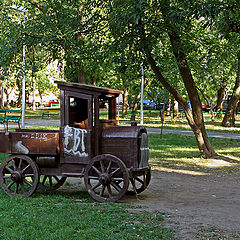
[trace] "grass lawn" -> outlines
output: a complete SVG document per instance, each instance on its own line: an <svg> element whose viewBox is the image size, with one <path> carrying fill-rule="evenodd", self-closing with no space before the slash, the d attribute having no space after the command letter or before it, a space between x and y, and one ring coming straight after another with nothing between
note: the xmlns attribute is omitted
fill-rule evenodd
<svg viewBox="0 0 240 240"><path fill-rule="evenodd" d="M205 121L205 127L207 131L217 132L236 133L240 133L240 122L238 119L236 122L235 127L222 127L221 125L221 121L219 120L217 120L213 122L211 121ZM173 122L169 121L165 121L163 125L163 129L164 128L171 129L178 129L191 130L190 126L189 125L186 120L178 120ZM162 124L160 123L154 122L148 121L150 122L145 122L144 125L145 127L160 128L162 127Z"/></svg>
<svg viewBox="0 0 240 240"><path fill-rule="evenodd" d="M204 113L203 116L204 116L205 126L207 131L229 132L232 133L240 133L240 114L236 115L235 127L229 127L231 128L221 126L221 122L222 122L220 118L216 118L213 122L209 117L209 113ZM159 111L149 110L145 110L144 113L144 126L148 127L152 127L159 128L162 126L159 115ZM174 120L169 116L168 115L165 119L163 126L164 128L175 129L184 129L189 130L191 129L185 117L179 118ZM181 116L184 116L183 112ZM138 116L137 121L139 118Z"/></svg>
<svg viewBox="0 0 240 240"><path fill-rule="evenodd" d="M176 172L192 171L193 174L204 173L217 172L225 174L225 173L240 172L240 147L239 140L231 139L213 138L209 138L211 143L215 150L221 157L214 159L205 159L200 156L199 150L196 143L195 137L175 134L164 134L161 139L159 134L149 134L149 140L150 152L152 168L162 171L178 171Z"/></svg>
<svg viewBox="0 0 240 240"><path fill-rule="evenodd" d="M96 203L91 200L86 192L77 192L63 193L60 191L49 193L35 193L31 198L11 198L0 192L0 237L2 240L7 239L18 239L16 240L37 239L49 240L56 239L82 239L86 240L99 239L114 239L118 240L123 239L147 239L171 239L172 231L162 227L163 216L159 213L150 214L146 212L136 213L130 209L127 205L113 203L105 204Z"/></svg>
<svg viewBox="0 0 240 240"><path fill-rule="evenodd" d="M209 117L209 113L204 113L205 125L207 131L227 132L232 133L240 133L240 116L239 114L236 116L235 127L223 127L221 126L221 122L222 122L220 118L216 118L213 122ZM144 126L146 127L161 128L162 126L161 120L159 115L159 111L155 110L144 110ZM172 116L166 116L164 122L163 126L164 128L175 129L184 129L189 130L191 129L185 117L184 118L184 113L181 114L182 117L174 120L170 117ZM121 110L120 112L120 116L119 120L121 124L125 124L123 123L129 124L131 116L131 112L128 110L126 117L122 118L121 115ZM107 118L107 111L103 109L101 109L100 116L103 118ZM140 121L140 112L138 109L136 116L136 120L139 125Z"/></svg>
<svg viewBox="0 0 240 240"><path fill-rule="evenodd" d="M49 109L51 109L51 108L41 108L43 109L38 109L35 111L28 109L25 111L25 115L26 119L35 119L42 118L43 114L46 113L44 114L48 113ZM52 114L50 117L50 119L59 119L59 115L57 114ZM53 109L55 108L52 108L52 110Z"/></svg>

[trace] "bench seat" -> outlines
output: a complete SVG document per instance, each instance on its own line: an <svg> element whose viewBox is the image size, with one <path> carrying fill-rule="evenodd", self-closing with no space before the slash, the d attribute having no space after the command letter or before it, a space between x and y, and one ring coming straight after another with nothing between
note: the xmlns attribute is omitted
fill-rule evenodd
<svg viewBox="0 0 240 240"><path fill-rule="evenodd" d="M20 124L21 116L22 111L20 110L4 109L0 109L0 113L3 114L4 114L4 116L0 116L0 123L5 125L4 126L4 128L6 123L7 129L8 131L8 126L9 122L17 123L19 128L20 128Z"/></svg>

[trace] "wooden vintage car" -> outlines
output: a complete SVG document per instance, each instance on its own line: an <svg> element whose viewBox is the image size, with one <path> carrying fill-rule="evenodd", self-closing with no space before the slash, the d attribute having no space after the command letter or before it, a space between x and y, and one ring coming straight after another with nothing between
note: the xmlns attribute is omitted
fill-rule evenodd
<svg viewBox="0 0 240 240"><path fill-rule="evenodd" d="M146 189L150 181L151 175L150 167L148 163L149 153L147 132L145 128L136 126L117 126L116 121L116 99L122 91L81 84L56 81L57 84L60 89L60 130L16 129L13 131L4 131L0 132L0 152L11 154L1 163L0 170L0 184L7 195L14 196L29 196L39 187L46 190L53 190L59 188L65 181L67 177L83 177L86 189L93 198L99 202L118 201L126 192L135 193L139 193ZM108 115L99 110L99 103L103 101L108 103Z"/></svg>

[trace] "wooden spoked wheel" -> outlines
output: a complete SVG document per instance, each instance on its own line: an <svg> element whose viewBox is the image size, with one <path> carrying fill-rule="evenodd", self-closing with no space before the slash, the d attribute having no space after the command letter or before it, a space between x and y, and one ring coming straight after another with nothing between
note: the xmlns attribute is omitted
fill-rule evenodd
<svg viewBox="0 0 240 240"><path fill-rule="evenodd" d="M51 190L55 190L62 186L66 180L67 179L66 177L58 176L57 176L44 175L40 176L39 186L38 184L39 189L46 191Z"/></svg>
<svg viewBox="0 0 240 240"><path fill-rule="evenodd" d="M151 178L151 170L150 168L146 170L145 170L143 174L142 175L131 178L130 179L130 183L131 183L127 192L127 194L134 195L134 194L138 194L142 192L146 189L150 182Z"/></svg>
<svg viewBox="0 0 240 240"><path fill-rule="evenodd" d="M39 179L39 170L37 165L30 157L23 155L17 155L15 156L13 155L6 158L2 163L0 167L0 184L3 189L7 195L11 196L15 196L28 197L32 195L36 189L38 185Z"/></svg>
<svg viewBox="0 0 240 240"><path fill-rule="evenodd" d="M129 177L128 170L123 162L118 158L112 155L108 154L102 154L104 155L99 155L93 158L87 166L85 170L84 180L86 188L92 198L100 202L114 202L120 199L126 192L128 188L129 182Z"/></svg>

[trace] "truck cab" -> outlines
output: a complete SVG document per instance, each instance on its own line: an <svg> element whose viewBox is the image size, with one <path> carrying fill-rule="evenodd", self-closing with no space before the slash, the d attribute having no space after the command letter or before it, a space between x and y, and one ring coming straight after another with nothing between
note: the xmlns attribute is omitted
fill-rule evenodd
<svg viewBox="0 0 240 240"><path fill-rule="evenodd" d="M101 133L103 129L109 126L116 126L116 99L122 91L104 88L82 84L57 81L57 84L60 90L60 107L61 111L60 116L60 128L62 143L61 163L71 163L86 164L93 157L100 153L100 145ZM108 109L108 115L101 115L99 106L103 101L107 103Z"/></svg>
<svg viewBox="0 0 240 240"><path fill-rule="evenodd" d="M61 127L60 129L62 142L60 162L63 164L67 163L76 164L86 164L94 157L100 154L111 154L120 158L125 163L128 168L148 167L149 152L146 128L135 126L117 126L116 115L117 110L116 103L116 99L123 91L82 84L57 81L58 86L60 90ZM107 103L108 109L107 114L104 115L104 112L100 112L99 106L103 101Z"/></svg>

